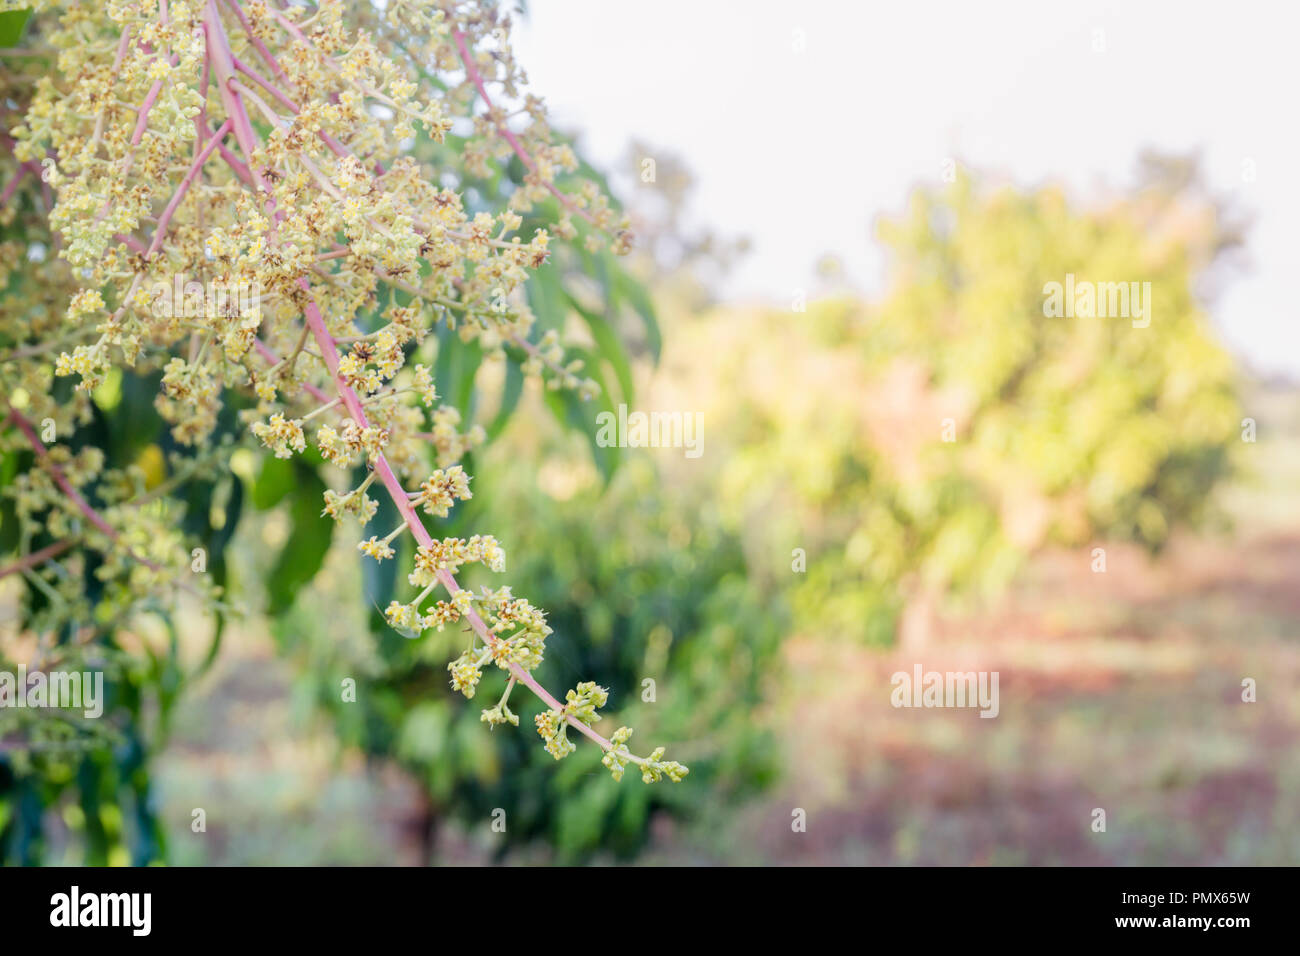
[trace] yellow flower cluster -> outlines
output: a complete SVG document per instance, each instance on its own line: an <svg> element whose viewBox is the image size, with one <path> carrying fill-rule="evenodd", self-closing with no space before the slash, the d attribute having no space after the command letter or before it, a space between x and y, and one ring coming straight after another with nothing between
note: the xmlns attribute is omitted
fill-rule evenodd
<svg viewBox="0 0 1300 956"><path fill-rule="evenodd" d="M467 500L473 496L468 487L470 478L461 466L457 465L445 470L441 469L435 471L421 486L420 493L413 501L412 505L422 505L429 515L437 517L446 517L455 500Z"/></svg>
<svg viewBox="0 0 1300 956"><path fill-rule="evenodd" d="M418 541L409 583L423 591L384 613L405 634L466 620L473 632L470 649L450 665L452 687L471 697L488 662L510 673L509 689L542 662L549 628L543 612L504 587L471 594L451 577L468 562L503 572L506 552L492 535L433 539L417 513L440 519L471 493L461 457L487 439L484 429L440 401L430 367L440 349L470 343L491 357L525 352L524 372L589 397L598 389L550 332L536 345L523 283L552 257L555 240L628 250L628 225L594 183L571 184L580 162L569 145L554 142L540 99L528 94L508 43L509 20L493 4L455 0L392 0L385 4L284 5L256 0L113 0L104 4L34 0L52 70L19 97L0 82L0 99L26 106L7 146L15 169L41 174L31 193L49 194L49 239L22 258L0 243L0 281L35 265L51 293L0 317L0 341L18 343L13 359L0 362L0 394L23 394L27 410L66 434L91 414L87 392L104 385L119 362L138 376L161 375L155 404L179 444L200 461L230 396L254 440L279 459L306 452L309 432L324 461L346 469L363 462L369 474L358 487L324 493L324 516L371 521L380 489L396 504L404 523L385 537L369 536L356 547L374 560L392 559L394 538L408 530ZM49 456L63 471L38 470L14 484L22 519L101 550L110 574L137 560L132 580L145 590L157 585L158 548L182 549L178 536L113 506L100 516L74 492L87 483L130 484L128 474L101 475L102 463L56 450ZM500 209L468 208L457 188L513 155L527 173ZM547 748L561 757L567 721L594 722L606 691L587 682L548 721ZM459 118L471 132L449 178L417 161L417 135L441 144ZM561 212L555 227L519 234L536 205L555 202ZM51 397L55 376L77 377L77 395L61 404ZM483 715L488 725L519 722L503 699ZM509 113L492 99L523 99L523 108ZM156 290L184 289L184 307ZM449 597L421 608L440 585ZM224 290L257 290L231 303Z"/></svg>
<svg viewBox="0 0 1300 956"><path fill-rule="evenodd" d="M584 682L566 693L566 702L561 708L548 710L534 717L539 734L546 740L545 748L557 761L577 749L566 737L570 719L577 720L589 726L598 720L596 710L607 702L608 691L592 682Z"/></svg>
<svg viewBox="0 0 1300 956"><path fill-rule="evenodd" d="M455 574L464 563L482 563L495 572L505 571L505 553L492 535L475 535L467 541L457 538L444 539L418 548L415 557L415 569L407 578L413 586L425 587L433 583L441 569Z"/></svg>
<svg viewBox="0 0 1300 956"><path fill-rule="evenodd" d="M302 428L302 420L296 419L287 422L282 414L277 413L266 423L254 423L251 428L252 432L262 443L266 447L272 450L277 458L291 458L294 452L301 452L305 450L306 444Z"/></svg>
<svg viewBox="0 0 1300 956"><path fill-rule="evenodd" d="M365 493L362 489L358 488L341 495L331 490L326 490L324 494L325 505L322 514L340 522L345 517L356 517L362 525L366 525L378 510L378 502Z"/></svg>

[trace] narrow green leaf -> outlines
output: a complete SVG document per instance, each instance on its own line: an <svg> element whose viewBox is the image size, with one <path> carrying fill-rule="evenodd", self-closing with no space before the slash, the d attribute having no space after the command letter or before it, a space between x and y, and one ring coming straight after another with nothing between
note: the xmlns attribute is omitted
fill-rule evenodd
<svg viewBox="0 0 1300 956"><path fill-rule="evenodd" d="M398 572L403 557L400 553L392 559L377 561L367 555L357 553L362 565L362 581L365 600L371 609L370 624L372 633L382 633L389 627L382 610L397 596ZM380 530L380 536L387 534L403 520L390 496L383 495L378 498L379 506L371 523ZM403 546L405 536L400 536L394 547L400 552ZM363 477L365 469L360 469Z"/></svg>
<svg viewBox="0 0 1300 956"><path fill-rule="evenodd" d="M255 508L264 510L274 507L293 489L295 480L295 468L292 460L277 458L268 454L263 457L261 467L252 489L251 500Z"/></svg>
<svg viewBox="0 0 1300 956"><path fill-rule="evenodd" d="M325 485L314 469L295 461L294 495L290 503L291 532L267 583L270 614L279 614L291 606L298 591L312 579L321 567L330 544L334 522L321 515Z"/></svg>
<svg viewBox="0 0 1300 956"><path fill-rule="evenodd" d="M0 48L10 48L15 47L19 44L32 12L31 8L13 11L0 12Z"/></svg>
<svg viewBox="0 0 1300 956"><path fill-rule="evenodd" d="M611 325L606 319L581 305L576 298L566 290L564 294L571 307L584 319L591 332L600 356L611 364L619 381L622 401L630 405L634 399L634 383L631 364L622 344Z"/></svg>
<svg viewBox="0 0 1300 956"><path fill-rule="evenodd" d="M617 284L622 297L626 299L642 320L647 337L647 341L653 358L656 363L660 360L662 345L662 335L653 303L645 288L634 278L624 270L619 269L617 273Z"/></svg>
<svg viewBox="0 0 1300 956"><path fill-rule="evenodd" d="M524 378L518 362L510 361L506 363L505 380L503 385L501 401L498 411L487 430L489 440L495 439L503 430L517 406L522 395Z"/></svg>

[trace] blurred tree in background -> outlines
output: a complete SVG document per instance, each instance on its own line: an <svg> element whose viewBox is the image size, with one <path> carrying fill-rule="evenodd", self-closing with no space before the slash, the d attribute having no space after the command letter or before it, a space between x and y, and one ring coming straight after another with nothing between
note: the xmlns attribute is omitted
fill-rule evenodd
<svg viewBox="0 0 1300 956"><path fill-rule="evenodd" d="M783 637L793 628L879 643L924 637L928 617L946 597L996 594L1036 550L1052 542L1078 548L1120 538L1158 550L1178 526L1203 523L1239 433L1234 363L1215 341L1200 302L1240 231L1199 187L1194 163L1148 156L1144 183L1131 195L1084 209L1053 187L1020 192L962 177L947 190L918 190L904 213L879 229L891 255L890 291L878 304L837 298L791 312L721 309L698 318L712 279L742 248L686 226L689 178L680 160L634 144L632 168L657 160L642 248L629 264L598 248L561 244L525 287L539 333L556 332L602 390L585 404L569 390L529 390L519 346L474 338L444 322L406 357L427 364L446 403L496 441L465 456L475 495L436 527L439 537L494 531L509 551L511 584L548 612L547 682L567 685L596 674L615 703L601 727L636 724L639 740L667 743L693 772L675 789L614 784L590 747L557 765L532 736L533 703L519 705L523 733L494 732L478 718L505 687L493 670L469 702L448 688L446 664L467 636L454 628L411 639L389 627L380 609L409 597L410 540L383 565L357 555L320 516L322 493L347 481L312 450L287 461L235 443L246 398L225 396L210 450L185 461L154 406L159 374L115 368L87 400L66 450L106 449L117 467L91 490L95 505L146 504L154 524L204 548L211 581L226 592L216 620L202 625L153 599L129 603L98 577L95 560L16 571L0 599L13 605L46 665L105 669L108 709L93 729L65 720L0 724L0 859L155 863L168 859L149 770L179 698L216 657L230 611L258 594L275 643L295 666L299 698L329 718L343 745L406 770L423 792L424 860L435 860L439 821L489 828L494 810L506 810L499 854L541 844L562 861L631 856L645 844L657 813L685 819L769 784L780 766L766 712ZM75 282L45 224L51 198L34 175L16 190L0 224L0 293L28 301L32 331L54 328ZM632 404L666 343L652 295L685 304L666 330L669 360L651 399L655 407L702 412L709 436L704 465L597 444L596 414ZM478 131L463 123L438 144L419 132L410 153L462 196L468 216L501 209L529 176L519 158L474 155ZM1151 283L1151 322L1044 315L1044 285L1071 274L1081 281ZM32 451L7 449L0 458L0 555L24 554L60 543L27 535L17 501L35 464ZM557 229L564 212L549 199L524 214L520 233ZM382 327L384 310L410 297L390 287L356 321L364 333ZM331 553L347 563L351 589L312 587ZM200 631L204 646L196 661L182 661L180 630ZM609 184L586 162L560 185ZM266 555L249 543L273 525L285 531ZM401 519L385 499L373 523L386 531ZM27 94L17 85L2 90L11 113ZM51 832L78 848L59 857ZM32 291L39 260L43 301Z"/></svg>
<svg viewBox="0 0 1300 956"><path fill-rule="evenodd" d="M1234 395L1235 363L1217 342L1196 295L1197 283L1238 237L1213 203L1188 188L1188 165L1148 159L1146 183L1132 195L1093 209L1078 208L1058 189L989 188L964 175L944 191L917 190L903 215L879 227L891 257L889 292L878 305L833 299L790 313L744 311L693 326L670 359L695 394L713 396L707 415L713 435L726 443L719 493L735 523L749 530L749 552L780 577L796 548L806 550L807 574L795 575L794 609L804 628L887 643L897 635L923 644L930 615L945 595L995 594L1034 550L1050 542L1076 547L1110 538L1135 541L1157 551L1179 524L1204 520L1211 490L1227 473L1241 418ZM1069 274L1081 282L1150 282L1152 318L1145 328L1126 318L1045 316L1045 287Z"/></svg>

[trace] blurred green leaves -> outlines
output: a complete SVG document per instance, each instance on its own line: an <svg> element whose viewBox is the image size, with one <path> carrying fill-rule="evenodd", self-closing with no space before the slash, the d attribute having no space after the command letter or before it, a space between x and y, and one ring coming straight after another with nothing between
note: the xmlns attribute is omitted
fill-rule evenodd
<svg viewBox="0 0 1300 956"><path fill-rule="evenodd" d="M0 12L0 49L17 47L21 40L32 12L30 9L20 9Z"/></svg>
<svg viewBox="0 0 1300 956"><path fill-rule="evenodd" d="M1049 544L1075 548L1103 539L1130 540L1156 552L1179 525L1197 525L1211 509L1213 490L1229 472L1239 421L1234 362L1218 342L1195 291L1199 276L1223 247L1213 204L1151 183L1130 197L1095 209L1072 205L1060 189L987 188L966 176L943 190L917 190L900 216L882 223L879 232L890 253L890 292L877 304L841 299L816 303L793 324L785 313L723 312L680 352L699 357L688 374L697 394L718 393L708 415L724 449L720 501L775 578L784 577L792 548L805 548L809 566L793 586L795 609L810 629L883 644L893 639L904 606L1001 591L1028 555ZM1072 274L1095 281L1152 283L1154 317L1148 327L1134 327L1129 317L1067 318L1044 315L1044 286Z"/></svg>

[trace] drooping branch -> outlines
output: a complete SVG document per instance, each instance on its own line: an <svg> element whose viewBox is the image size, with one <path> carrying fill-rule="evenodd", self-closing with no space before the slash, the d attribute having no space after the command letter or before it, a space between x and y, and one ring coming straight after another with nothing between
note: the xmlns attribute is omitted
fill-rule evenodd
<svg viewBox="0 0 1300 956"><path fill-rule="evenodd" d="M410 581L425 588L409 605L393 601L386 613L393 625L413 614L421 630L460 620L474 633L469 650L449 666L452 686L470 698L487 660L509 672L506 695L482 716L489 725L519 722L505 704L512 687L521 682L550 710L537 716L538 729L556 759L574 748L562 735L571 726L606 750L604 761L618 779L626 763L639 763L645 779L680 778L686 767L626 751L627 727L606 738L591 728L608 692L589 681L558 699L534 678L550 631L543 612L505 587L475 597L455 579L466 560L503 571L505 554L491 535L437 540L419 515L445 516L456 498L468 498L470 477L454 462L484 438L481 425L460 431L457 405L439 402L430 369L417 364L407 378L396 378L429 332L429 308L462 338L504 355L507 345L526 351L525 375L552 373L585 396L596 384L576 378L581 361L566 362L556 332L530 344L531 313L499 303L521 296L527 276L550 260L552 229L534 227L527 241L520 233L528 201L559 199L559 240L574 238L570 213L607 232L611 207L590 185L571 197L555 186L550 167L574 170L572 151L550 144L541 125L516 135L493 102L470 48L476 17L459 6L358 14L378 26L347 36L344 4L303 18L300 9L227 0L201 0L200 6L159 4L152 25L115 10L90 13L106 40L90 40L84 59L97 70L37 91L23 127L5 139L26 176L51 156L66 164L43 189L54 220L57 279L68 286L61 334L4 357L33 363L0 368L6 386L30 387L49 371L46 353L60 347L54 374L81 376L81 390L94 390L113 371L115 355L146 371L165 366L156 406L179 445L199 445L217 429L227 389L242 388L260 401L252 433L282 458L307 449L302 425L316 418L316 443L325 459L349 468L361 451L369 473L359 488L325 494L325 511L335 520L356 512L368 521L376 506L365 489L381 484L403 520L387 537L360 542L357 549L379 560L394 557L390 543L408 530L419 549ZM518 199L495 211L431 178L403 151L419 127L440 143L466 111L491 140L508 143L528 171ZM86 499L94 485L44 448L29 421L14 416L50 478L39 486L48 506L88 521L86 545L163 570L129 551L135 532L121 503L101 514ZM183 310L146 311L143 282L181 271L259 287L256 302L194 303L187 282ZM406 50L387 27L410 28L428 26L440 65L455 73L457 91L477 90L488 110L486 130L467 96L426 94L449 87L425 73L429 86L385 52L385 43ZM437 448L439 466L415 493L401 487L419 461L411 443L424 436ZM354 310L377 299L378 282L389 287L388 325L361 333ZM5 567L6 574L34 567L76 544L53 525L57 541ZM416 393L432 411L432 432L403 402ZM465 148L464 169L473 172L487 155L476 141ZM285 419L301 393L320 403L300 419ZM6 317L5 336L21 344L43 329L11 326ZM422 613L419 606L437 588L451 597ZM18 194L18 180L1 185L6 199ZM621 232L614 251L626 251L630 236ZM67 109L71 95L91 108Z"/></svg>
<svg viewBox="0 0 1300 956"><path fill-rule="evenodd" d="M28 554L22 558L5 566L0 569L0 579L36 567L73 547L73 541L65 539L51 544Z"/></svg>
<svg viewBox="0 0 1300 956"><path fill-rule="evenodd" d="M246 109L234 83L234 60L215 0L209 0L204 22L211 66L217 80L223 103L242 150L250 162L260 144ZM366 428L369 423L360 399L339 373L339 355L337 346L312 295L309 282L304 278L298 282L306 298L304 316L347 411L359 427ZM419 544L428 548L434 541L412 506L409 499L384 455L380 453L373 458L370 465ZM529 673L512 661L508 666L513 677L526 686L550 708L562 711L564 706ZM568 723L607 751L613 748L613 744L586 724L571 716L565 716ZM477 612L471 609L466 616L476 633L491 647L498 640ZM440 568L438 579L450 596L462 589L450 571ZM254 174L260 182L266 182L253 166ZM273 204L268 186L266 200Z"/></svg>
<svg viewBox="0 0 1300 956"><path fill-rule="evenodd" d="M504 122L494 123L496 128L528 170L538 177L543 186L569 211L578 215L592 225L596 225L595 219L584 209L577 204L548 180L543 180L538 173L537 164L514 133ZM465 36L458 28L452 27L453 41L468 76L478 92L491 116L494 109L492 101L486 90L486 86L469 50Z"/></svg>

